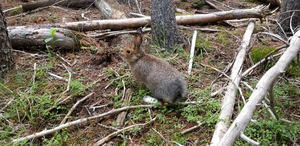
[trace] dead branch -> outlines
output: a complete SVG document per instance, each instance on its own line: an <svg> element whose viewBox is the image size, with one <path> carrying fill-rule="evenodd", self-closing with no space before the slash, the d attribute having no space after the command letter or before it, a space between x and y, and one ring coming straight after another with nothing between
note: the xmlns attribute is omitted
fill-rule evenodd
<svg viewBox="0 0 300 146"><path fill-rule="evenodd" d="M26 140L29 140L35 138L41 137L52 133L68 127L74 125L80 124L81 123L86 122L90 120L103 117L109 115L118 113L122 111L127 110L138 108L150 108L156 106L154 105L139 105L137 106L129 106L117 109L114 109L108 112L98 115L82 119L81 119L67 123L60 125L59 126L52 129L46 130L24 137L18 139L14 139L13 141L14 143L19 142Z"/></svg>
<svg viewBox="0 0 300 146"><path fill-rule="evenodd" d="M276 64L264 74L257 84L255 89L251 95L248 102L247 103L243 108L240 113L231 125L230 127L221 140L219 144L220 145L233 145L233 144L240 135L243 132L250 121L256 109L256 105L266 96L268 90L273 83L281 73L284 73L288 66L295 57L296 57L300 50L300 31L297 31L295 35L293 36L291 40L290 45L285 52L280 58Z"/></svg>
<svg viewBox="0 0 300 146"><path fill-rule="evenodd" d="M23 11L28 11L36 9L42 7L50 6L52 5L59 6L63 6L71 8L83 8L88 6L94 2L94 0L66 0L68 1L62 0L51 0L47 1L40 1L35 3L31 3L23 4L22 7Z"/></svg>
<svg viewBox="0 0 300 146"><path fill-rule="evenodd" d="M238 88L238 86L241 80L241 76L242 66L246 55L248 51L247 50L247 46L249 45L252 34L254 29L256 19L250 19L250 21L243 38L242 44L240 45L238 49L239 51L233 66L230 78L233 82L229 82L227 86L227 89L222 103L221 112L219 118L221 121L217 123L215 131L213 135L212 142L211 140L212 145L217 145L223 136L225 131L226 132L230 122L232 115L236 96L236 92Z"/></svg>
<svg viewBox="0 0 300 146"><path fill-rule="evenodd" d="M103 144L109 140L110 139L114 137L123 132L125 132L131 130L133 128L142 126L143 127L150 124L156 120L156 118L153 119L152 118L149 122L142 124L138 124L129 126L119 130L110 134L104 138L100 140L92 146L98 146Z"/></svg>
<svg viewBox="0 0 300 146"><path fill-rule="evenodd" d="M109 20L97 20L91 21L71 22L51 24L33 25L27 27L40 28L62 28L79 31L106 30L104 29L118 30L123 29L143 27L146 25L150 25L151 19L150 17L144 17L140 18L131 18L127 19ZM235 19L250 18L263 18L268 15L272 14L267 6L260 6L250 9L244 9L225 11L206 14L187 15L181 16L176 16L176 21L178 25L198 25L217 22L218 21Z"/></svg>
<svg viewBox="0 0 300 146"><path fill-rule="evenodd" d="M192 42L190 54L190 57L188 69L188 74L190 74L192 69L192 67L194 56L195 47L197 35L197 31L195 29L194 31L192 39Z"/></svg>
<svg viewBox="0 0 300 146"><path fill-rule="evenodd" d="M120 35L125 34L132 34L136 33L136 30L126 31L122 30L124 31L112 31L108 32L98 33L94 35L93 34L87 35L93 38L99 39L103 39L109 37ZM151 28L147 28L142 30L144 32L142 33L147 32L151 31Z"/></svg>
<svg viewBox="0 0 300 146"><path fill-rule="evenodd" d="M118 116L116 121L117 123L117 128L119 128L123 127L123 124L126 117L127 113L128 112L125 111L121 112ZM122 107L126 106L130 106L129 105L132 95L132 91L129 87L125 93L124 104L123 102Z"/></svg>

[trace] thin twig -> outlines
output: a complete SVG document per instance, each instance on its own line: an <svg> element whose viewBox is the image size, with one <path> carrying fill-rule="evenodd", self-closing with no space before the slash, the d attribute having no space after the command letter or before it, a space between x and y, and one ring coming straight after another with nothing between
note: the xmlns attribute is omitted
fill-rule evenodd
<svg viewBox="0 0 300 146"><path fill-rule="evenodd" d="M30 53L23 51L12 49L11 48L12 51L26 54L31 56L32 57L48 57L48 55L43 55L35 53L35 54Z"/></svg>
<svg viewBox="0 0 300 146"><path fill-rule="evenodd" d="M104 104L106 105L96 106L89 107L89 109L93 109L94 112L96 110L94 109L102 108L109 105L110 104Z"/></svg>
<svg viewBox="0 0 300 146"><path fill-rule="evenodd" d="M163 137L163 135L158 132L158 131L153 128L151 129L156 132L158 135L159 133L159 135L167 144L168 140L167 139Z"/></svg>
<svg viewBox="0 0 300 146"><path fill-rule="evenodd" d="M58 79L61 80L68 82L68 79L66 79L62 77L49 72L47 72L49 75Z"/></svg>
<svg viewBox="0 0 300 146"><path fill-rule="evenodd" d="M151 119L149 122L142 124L138 124L129 126L119 130L110 134L104 138L95 143L93 146L98 146L103 144L109 140L110 139L114 137L123 132L125 132L131 130L133 128L147 125L155 121L156 118L154 118L155 119Z"/></svg>
<svg viewBox="0 0 300 146"><path fill-rule="evenodd" d="M81 102L82 102L93 95L95 93L93 92L89 94L83 98L76 102L76 104L74 104L74 105L69 111L61 122L60 125L64 124L69 116Z"/></svg>
<svg viewBox="0 0 300 146"><path fill-rule="evenodd" d="M120 129L110 126L104 125L100 123L96 123L100 126L108 129L112 129L116 131L120 130Z"/></svg>
<svg viewBox="0 0 300 146"><path fill-rule="evenodd" d="M56 54L56 56L57 56L62 60L68 64L68 65L72 67L73 65L62 57L60 55Z"/></svg>
<svg viewBox="0 0 300 146"><path fill-rule="evenodd" d="M292 20L294 19L292 19L295 13L296 12L293 12L290 19L290 29L293 35L294 35L294 32L295 34L292 24Z"/></svg>
<svg viewBox="0 0 300 146"><path fill-rule="evenodd" d="M142 14L142 12L141 11L137 0L135 0L135 2L137 6L139 13Z"/></svg>
<svg viewBox="0 0 300 146"><path fill-rule="evenodd" d="M36 63L34 63L34 73L32 79L33 86L35 84L36 70Z"/></svg>

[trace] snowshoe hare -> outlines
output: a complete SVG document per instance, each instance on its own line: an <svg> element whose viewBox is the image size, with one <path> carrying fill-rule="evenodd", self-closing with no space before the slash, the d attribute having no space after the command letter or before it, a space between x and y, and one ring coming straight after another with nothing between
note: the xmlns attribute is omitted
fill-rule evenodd
<svg viewBox="0 0 300 146"><path fill-rule="evenodd" d="M140 27L135 35L134 43L126 47L121 54L124 60L129 64L133 77L143 84L152 91L152 96L158 100L163 105L164 102L174 103L178 103L186 94L187 90L187 86L184 78L181 73L174 68L167 62L159 58L152 55L148 54L142 49L140 48L142 41L142 31Z"/></svg>

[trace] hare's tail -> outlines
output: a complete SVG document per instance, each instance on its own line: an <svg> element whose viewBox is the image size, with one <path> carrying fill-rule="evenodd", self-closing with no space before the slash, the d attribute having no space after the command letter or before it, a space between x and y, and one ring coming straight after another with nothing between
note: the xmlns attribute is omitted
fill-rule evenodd
<svg viewBox="0 0 300 146"><path fill-rule="evenodd" d="M174 99L174 103L177 103L181 101L182 99L186 94L187 93L186 84L184 80L177 82L181 84L178 85L181 87L177 88L180 90L177 90L177 94Z"/></svg>

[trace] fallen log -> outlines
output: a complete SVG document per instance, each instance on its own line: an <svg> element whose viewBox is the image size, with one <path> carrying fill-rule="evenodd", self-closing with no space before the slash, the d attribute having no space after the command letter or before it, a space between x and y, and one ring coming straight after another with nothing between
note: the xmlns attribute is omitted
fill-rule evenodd
<svg viewBox="0 0 300 146"><path fill-rule="evenodd" d="M91 21L71 22L51 24L33 25L27 27L42 28L62 28L79 31L85 31L102 30L109 29L114 30L127 29L129 28L134 29L139 27L143 27L147 25L151 25L150 17L145 17L141 18L131 18L127 19L109 20L95 20ZM183 16L176 16L176 21L178 25L200 25L217 22L223 20L239 19L246 18L263 18L273 13L269 11L268 6L260 6L250 9L245 9L225 11L208 14L185 15Z"/></svg>
<svg viewBox="0 0 300 146"><path fill-rule="evenodd" d="M225 146L232 145L238 139L245 130L247 126L254 114L256 109L256 105L262 101L262 100L266 95L269 89L276 80L281 73L284 73L287 68L291 62L298 54L300 50L300 31L297 31L294 35L291 40L290 45L287 49L274 66L267 71L262 77L257 84L255 89L251 95L248 102L245 105L242 109L240 113L234 121L219 143L218 146L225 145Z"/></svg>
<svg viewBox="0 0 300 146"><path fill-rule="evenodd" d="M47 43L44 40L52 37L49 28L28 28L25 26L17 26L19 27L8 28L8 34L13 48L21 48L25 49L29 46L31 47L46 48L46 44L54 47L59 47L63 49L70 50L76 50L80 48L80 47L91 46L96 46L97 42L96 42L91 38L81 33L76 32L61 28L56 28L57 30L54 34L53 36L55 42L51 41ZM62 41L55 41L60 39L64 40Z"/></svg>
<svg viewBox="0 0 300 146"><path fill-rule="evenodd" d="M31 3L23 4L22 7L23 11L28 11L36 9L40 7L44 7L53 5L58 6L64 6L70 8L83 8L87 7L93 3L95 1L93 0L61 0L50 0L48 1L40 1L35 3Z"/></svg>

